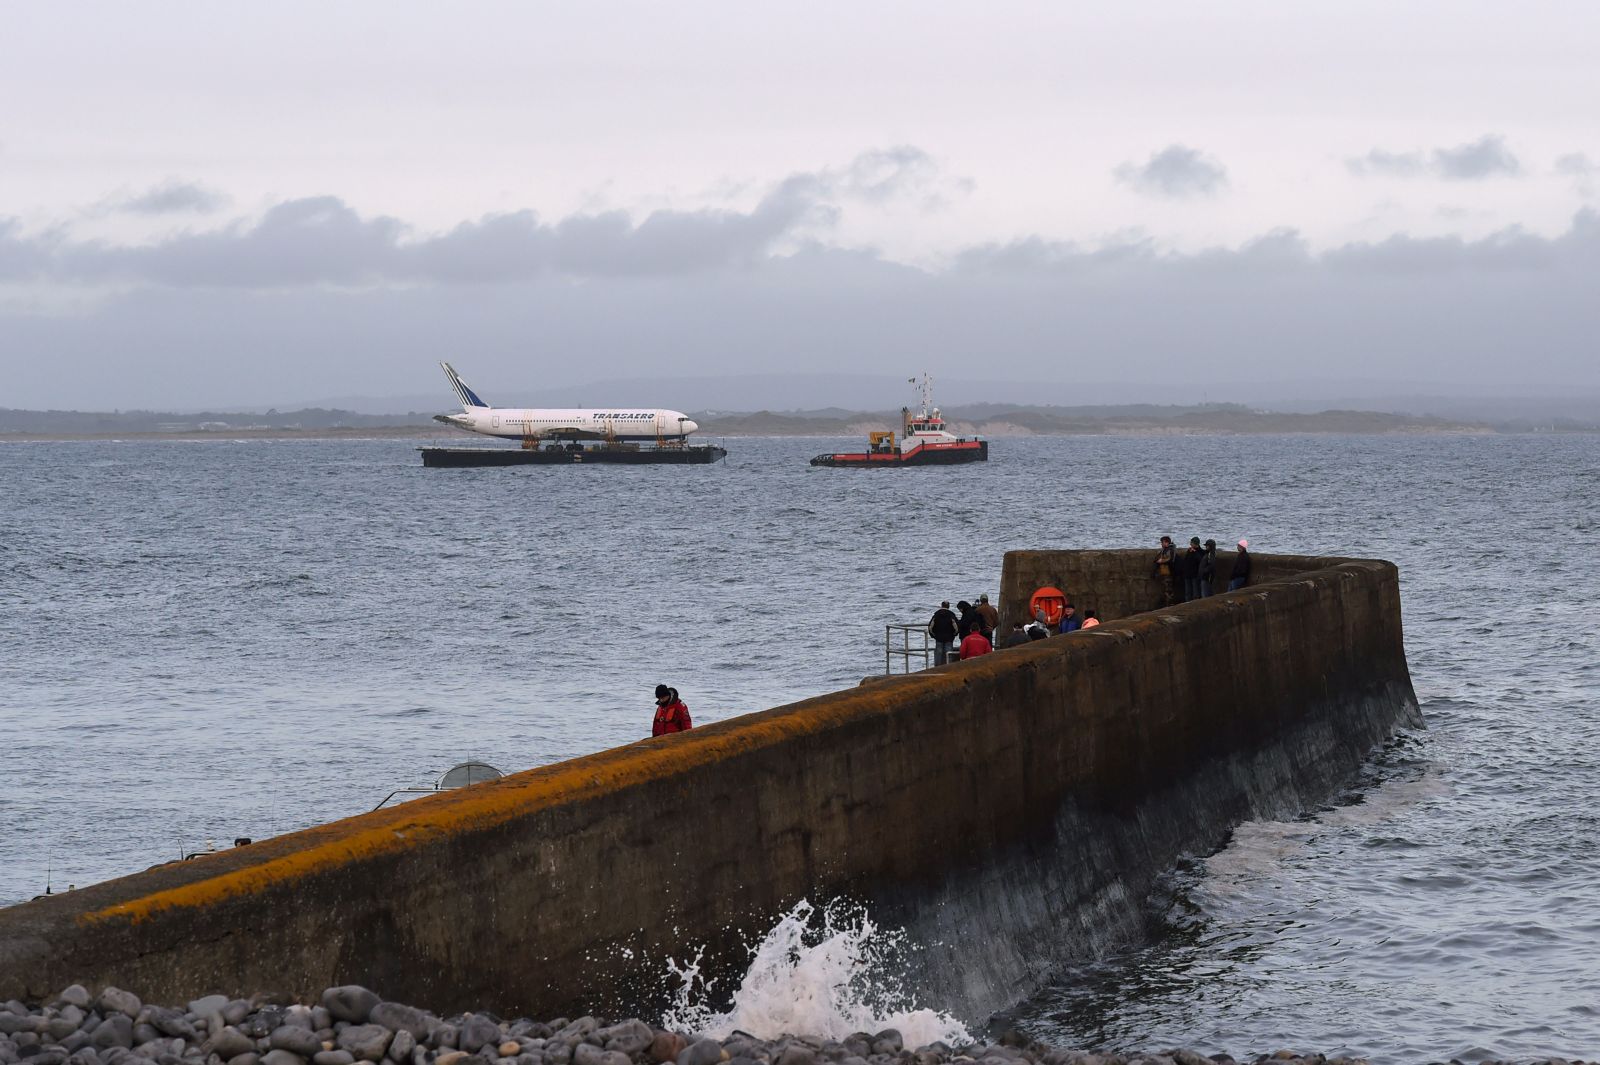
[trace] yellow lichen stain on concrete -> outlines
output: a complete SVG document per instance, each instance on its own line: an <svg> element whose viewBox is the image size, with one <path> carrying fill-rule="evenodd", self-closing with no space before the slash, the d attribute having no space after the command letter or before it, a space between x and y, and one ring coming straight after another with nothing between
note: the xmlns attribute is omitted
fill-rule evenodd
<svg viewBox="0 0 1600 1065"><path fill-rule="evenodd" d="M862 720L887 714L961 681L954 675L926 675L891 690L852 689L712 724L669 737L649 739L563 763L524 771L490 782L338 821L253 845L260 858L246 866L108 906L77 917L79 925L122 920L136 923L173 908L198 908L264 892L345 865L404 850L469 831L480 831L542 810L612 792L659 783L743 753L754 752ZM224 852L214 857L234 857L239 852Z"/></svg>

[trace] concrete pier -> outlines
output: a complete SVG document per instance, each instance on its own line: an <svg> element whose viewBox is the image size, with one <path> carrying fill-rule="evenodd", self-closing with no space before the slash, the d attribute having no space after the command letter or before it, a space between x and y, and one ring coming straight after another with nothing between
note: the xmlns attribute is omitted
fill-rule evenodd
<svg viewBox="0 0 1600 1065"><path fill-rule="evenodd" d="M1398 727L1421 724L1403 653L1397 569L1383 561L1255 556L1257 584L1238 592L1151 614L1150 552L1013 552L1006 557L1000 609L1009 618L1040 583L1058 586L1113 620L1098 628L661 737L0 911L0 998L37 999L71 983L121 986L158 1001L274 989L306 998L351 982L436 1010L487 1009L508 1014L628 1013L658 998L666 959L705 946L708 965L741 965L743 937L800 898L853 897L922 946L909 979L929 1001L977 1019L1029 992L1055 967L1137 934L1149 888L1182 855L1212 850L1245 818L1289 815L1325 797Z"/></svg>

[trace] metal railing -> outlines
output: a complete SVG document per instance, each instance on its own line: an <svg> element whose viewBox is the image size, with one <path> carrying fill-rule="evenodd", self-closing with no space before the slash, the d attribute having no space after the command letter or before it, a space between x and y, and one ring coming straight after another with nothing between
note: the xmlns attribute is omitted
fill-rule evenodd
<svg viewBox="0 0 1600 1065"><path fill-rule="evenodd" d="M914 658L921 658L920 670L930 668L933 663L934 648L924 625L885 624L885 674L890 675L895 674L894 663L897 657L902 667L900 672L908 674L913 671L911 664ZM914 645L912 641L913 634L921 640L920 645ZM899 646L895 646L895 634L899 633Z"/></svg>

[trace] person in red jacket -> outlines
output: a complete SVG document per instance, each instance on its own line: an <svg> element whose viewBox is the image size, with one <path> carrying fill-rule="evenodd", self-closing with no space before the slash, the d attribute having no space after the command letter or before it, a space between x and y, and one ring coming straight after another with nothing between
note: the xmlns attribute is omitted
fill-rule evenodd
<svg viewBox="0 0 1600 1065"><path fill-rule="evenodd" d="M960 659L964 660L990 653L993 649L992 645L979 628L975 627L961 642L959 650Z"/></svg>
<svg viewBox="0 0 1600 1065"><path fill-rule="evenodd" d="M674 688L658 684L655 690L656 700L656 709L653 721L652 736L659 736L665 734L686 731L693 727L688 709L679 697L678 691Z"/></svg>

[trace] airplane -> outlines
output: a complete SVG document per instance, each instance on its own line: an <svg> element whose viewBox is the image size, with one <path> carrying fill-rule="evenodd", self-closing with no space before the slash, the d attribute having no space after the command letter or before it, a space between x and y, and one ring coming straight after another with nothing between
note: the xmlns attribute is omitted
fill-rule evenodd
<svg viewBox="0 0 1600 1065"><path fill-rule="evenodd" d="M448 362L440 362L463 406L463 414L435 415L435 420L459 428L495 437L526 439L535 438L629 440L681 440L699 429L697 423L680 412L664 409L622 408L570 408L560 409L496 408L484 402L460 377Z"/></svg>

